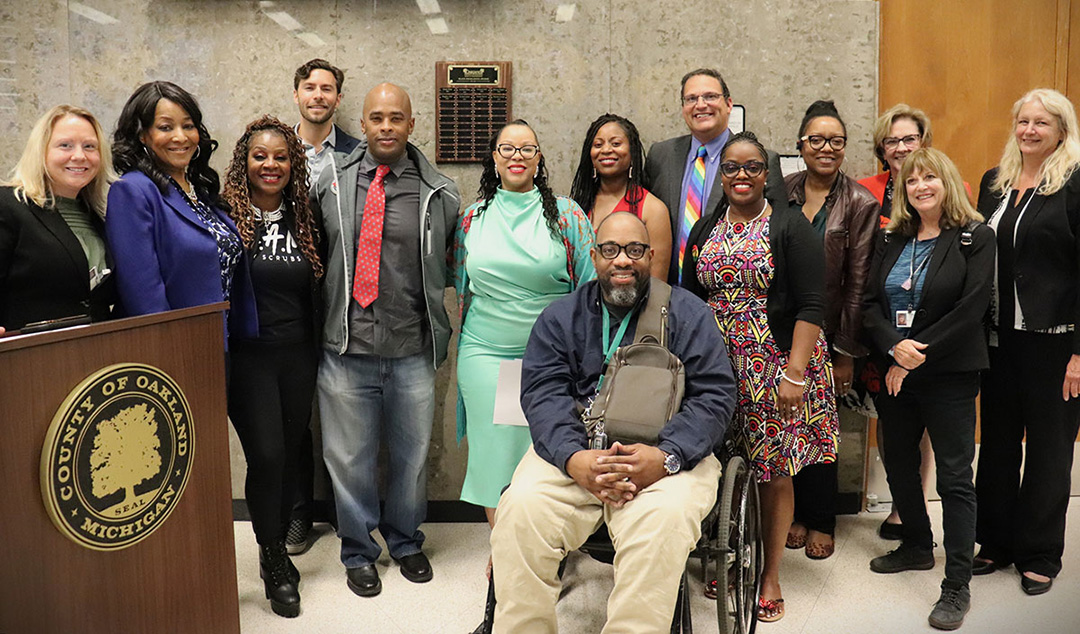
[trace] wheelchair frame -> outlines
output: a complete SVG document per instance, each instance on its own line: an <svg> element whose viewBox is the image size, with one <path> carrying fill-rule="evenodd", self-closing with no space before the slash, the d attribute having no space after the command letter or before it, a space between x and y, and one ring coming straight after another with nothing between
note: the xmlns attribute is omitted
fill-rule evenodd
<svg viewBox="0 0 1080 634"><path fill-rule="evenodd" d="M716 504L702 522L702 534L690 556L702 561L702 579L707 588L711 579L715 579L717 586L717 619L720 634L753 634L757 623L757 610L763 557L758 490L755 476L747 460L736 452L729 440L722 447L719 456L723 465ZM671 634L692 634L688 572L684 570L681 580L671 627ZM603 524L579 549L597 560L611 564L614 553L606 528ZM489 582L484 620L472 634L491 634L493 626L495 600L493 575Z"/></svg>

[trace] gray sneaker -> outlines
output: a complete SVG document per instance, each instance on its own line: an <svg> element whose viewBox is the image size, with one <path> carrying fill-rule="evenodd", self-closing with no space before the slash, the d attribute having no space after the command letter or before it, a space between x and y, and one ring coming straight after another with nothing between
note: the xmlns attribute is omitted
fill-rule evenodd
<svg viewBox="0 0 1080 634"><path fill-rule="evenodd" d="M936 629L945 630L955 630L962 625L964 618L970 607L970 590L968 585L963 583L946 579L941 583L941 595L929 616L929 624Z"/></svg>
<svg viewBox="0 0 1080 634"><path fill-rule="evenodd" d="M286 536L286 547L289 555L298 555L306 552L312 543L311 535L312 521L300 518L292 518L289 524Z"/></svg>

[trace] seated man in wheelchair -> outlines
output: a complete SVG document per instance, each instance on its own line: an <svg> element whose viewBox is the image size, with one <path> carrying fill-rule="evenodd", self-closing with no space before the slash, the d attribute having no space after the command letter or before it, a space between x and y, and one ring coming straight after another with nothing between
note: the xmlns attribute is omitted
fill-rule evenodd
<svg viewBox="0 0 1080 634"><path fill-rule="evenodd" d="M591 255L599 278L551 304L537 319L523 358L521 403L530 427L533 445L518 466L499 503L491 539L496 598L495 631L501 633L555 632L560 561L605 522L615 547L614 587L608 602L606 632L661 632L669 628L685 563L700 536L702 521L715 503L721 466L713 452L722 440L736 401L736 383L713 312L704 302L680 288L672 288L666 316L666 347L683 363L685 391L679 409L661 429L656 444L607 443L601 434L588 435L582 412L599 392L598 383L615 348L633 342L637 318L647 305L649 294L664 295L663 283L650 282L651 251L645 225L633 213L613 213L601 223Z"/></svg>

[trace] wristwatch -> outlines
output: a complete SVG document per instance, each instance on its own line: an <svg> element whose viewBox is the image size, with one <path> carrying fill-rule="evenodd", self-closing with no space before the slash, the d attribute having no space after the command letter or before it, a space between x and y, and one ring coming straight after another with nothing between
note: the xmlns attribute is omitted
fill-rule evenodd
<svg viewBox="0 0 1080 634"><path fill-rule="evenodd" d="M663 466L667 475L676 475L681 469L681 462L677 455L661 451L665 456Z"/></svg>

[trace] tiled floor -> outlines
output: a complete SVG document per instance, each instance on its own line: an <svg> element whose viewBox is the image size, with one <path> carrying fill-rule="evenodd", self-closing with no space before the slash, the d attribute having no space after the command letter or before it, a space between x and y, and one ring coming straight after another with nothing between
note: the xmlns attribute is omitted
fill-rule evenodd
<svg viewBox="0 0 1080 634"><path fill-rule="evenodd" d="M305 633L422 634L431 633L468 634L482 617L486 586L484 571L488 553L488 530L485 524L426 524L427 551L435 570L435 580L418 586L405 580L385 554L378 564L384 587L380 596L366 599L353 595L346 586L344 570L338 558L338 539L323 524L321 536L306 554L293 558L301 573L302 613L297 619L282 619L271 612L258 576L257 551L249 523L235 523L242 631L246 633ZM836 552L829 560L814 562L797 551L786 551L781 575L788 612L780 622L759 625L759 634L812 633L898 633L934 631L925 620L938 594L944 562L943 549L937 548L938 567L931 571L878 575L869 571L868 561L898 544L879 540L875 531L884 515L840 516ZM1049 594L1033 598L1022 594L1017 573L1012 568L972 580L973 606L961 631L973 633L1080 633L1080 503L1074 498L1070 511L1064 569ZM571 560L558 610L562 633L583 633L601 631L612 569L577 553ZM694 632L716 632L715 610L701 594L700 581L694 580ZM930 504L935 526L940 528L940 504Z"/></svg>

